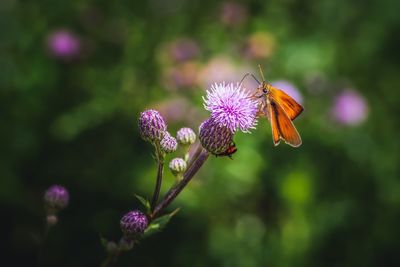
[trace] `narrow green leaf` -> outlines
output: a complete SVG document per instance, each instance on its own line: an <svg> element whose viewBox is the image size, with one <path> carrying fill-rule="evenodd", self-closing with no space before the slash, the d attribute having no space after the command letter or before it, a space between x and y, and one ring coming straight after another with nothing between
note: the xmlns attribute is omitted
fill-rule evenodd
<svg viewBox="0 0 400 267"><path fill-rule="evenodd" d="M109 241L105 238L101 236L100 237L101 245L105 248L107 248L108 242Z"/></svg>
<svg viewBox="0 0 400 267"><path fill-rule="evenodd" d="M135 196L142 204L145 208L148 213L150 210L150 203L147 199L136 194L135 195Z"/></svg>
<svg viewBox="0 0 400 267"><path fill-rule="evenodd" d="M170 220L180 209L181 208L177 208L177 209L170 213L157 218L153 221L150 224L145 231L143 237L147 237L162 230L167 224Z"/></svg>

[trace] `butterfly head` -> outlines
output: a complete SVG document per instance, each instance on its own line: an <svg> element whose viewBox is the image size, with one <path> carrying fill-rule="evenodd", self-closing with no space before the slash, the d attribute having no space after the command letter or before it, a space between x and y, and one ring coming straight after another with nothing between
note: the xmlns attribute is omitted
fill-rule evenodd
<svg viewBox="0 0 400 267"><path fill-rule="evenodd" d="M263 81L264 82L260 83L258 87L256 92L257 92L256 94L258 98L261 98L265 96L270 93L271 84L267 83L269 82Z"/></svg>

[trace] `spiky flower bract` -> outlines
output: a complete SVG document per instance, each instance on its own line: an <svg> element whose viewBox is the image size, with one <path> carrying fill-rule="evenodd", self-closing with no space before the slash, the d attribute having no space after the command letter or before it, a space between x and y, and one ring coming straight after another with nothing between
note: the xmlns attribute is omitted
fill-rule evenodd
<svg viewBox="0 0 400 267"><path fill-rule="evenodd" d="M250 98L250 95L238 82L235 86L233 83L225 84L225 82L219 84L215 83L207 93L206 98L203 97L205 110L210 110L213 121L221 126L228 128L233 134L239 129L244 132L249 132L250 129L254 129L257 123L257 118L256 116L258 108L258 102Z"/></svg>
<svg viewBox="0 0 400 267"><path fill-rule="evenodd" d="M177 142L175 138L171 136L168 132L165 132L164 136L160 143L161 150L166 153L171 153L177 150L178 143Z"/></svg>
<svg viewBox="0 0 400 267"><path fill-rule="evenodd" d="M121 230L123 232L124 236L127 240L130 240L135 239L141 236L147 227L148 225L148 220L145 214L140 211L136 210L134 210L125 214L122 218L120 222Z"/></svg>
<svg viewBox="0 0 400 267"><path fill-rule="evenodd" d="M165 122L161 115L160 115L158 111L149 109L151 110L149 110L143 111L140 115L138 124L141 136L145 141L148 141L152 143L161 141L166 131L167 127Z"/></svg>
<svg viewBox="0 0 400 267"><path fill-rule="evenodd" d="M190 145L194 143L196 139L196 135L194 131L190 128L185 127L180 129L179 129L177 133L176 138L179 143L183 145Z"/></svg>
<svg viewBox="0 0 400 267"><path fill-rule="evenodd" d="M187 164L185 160L181 158L175 158L171 160L169 164L169 169L171 170L172 174L176 176L177 175L185 172L187 168Z"/></svg>
<svg viewBox="0 0 400 267"><path fill-rule="evenodd" d="M218 123L216 123L211 117L205 121L200 125L199 130L199 139L202 145L206 150L215 155L221 154L226 151L231 144L233 140L233 134L231 130L224 126L222 126Z"/></svg>

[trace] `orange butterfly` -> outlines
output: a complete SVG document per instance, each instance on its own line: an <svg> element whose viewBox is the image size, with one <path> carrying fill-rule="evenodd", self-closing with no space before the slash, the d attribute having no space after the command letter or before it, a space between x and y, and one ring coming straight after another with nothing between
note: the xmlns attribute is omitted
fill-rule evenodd
<svg viewBox="0 0 400 267"><path fill-rule="evenodd" d="M298 147L303 143L300 136L292 121L303 111L303 107L290 96L281 90L272 86L272 85L266 82L260 65L259 66L260 72L263 79L262 84L253 76L255 75L249 74L260 84L252 98L257 99L261 99L261 101L258 116L267 117L271 124L273 141L275 146L279 144L281 139L287 144L293 147Z"/></svg>

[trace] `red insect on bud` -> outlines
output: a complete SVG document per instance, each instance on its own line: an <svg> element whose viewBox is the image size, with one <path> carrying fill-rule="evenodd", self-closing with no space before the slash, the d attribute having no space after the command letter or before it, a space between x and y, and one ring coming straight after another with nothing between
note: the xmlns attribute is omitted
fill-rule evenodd
<svg viewBox="0 0 400 267"><path fill-rule="evenodd" d="M221 157L226 156L230 158L230 159L234 159L232 157L233 154L237 152L237 150L236 146L234 142L232 142L230 146L226 149L227 150L223 152L218 154L215 154L216 157Z"/></svg>

